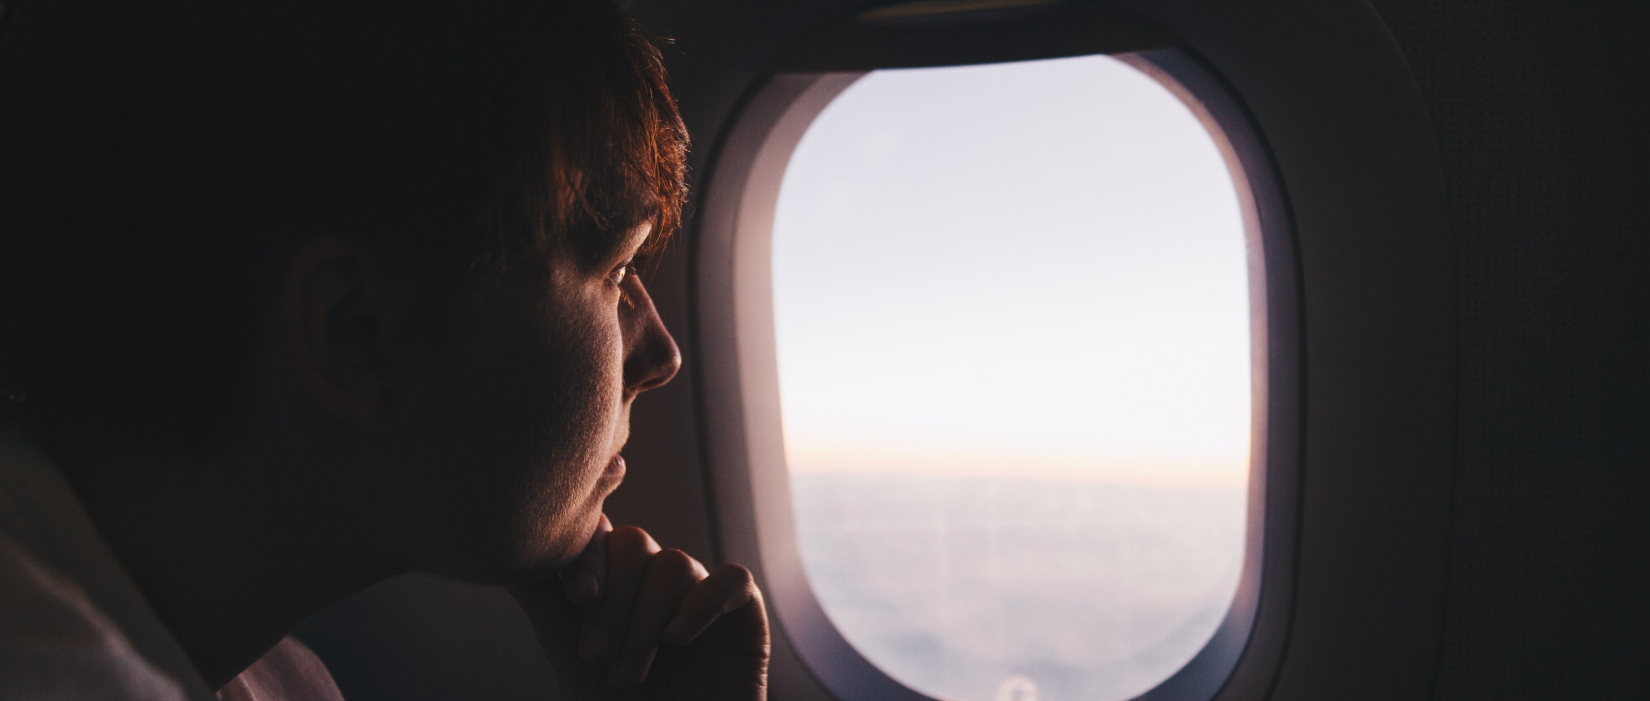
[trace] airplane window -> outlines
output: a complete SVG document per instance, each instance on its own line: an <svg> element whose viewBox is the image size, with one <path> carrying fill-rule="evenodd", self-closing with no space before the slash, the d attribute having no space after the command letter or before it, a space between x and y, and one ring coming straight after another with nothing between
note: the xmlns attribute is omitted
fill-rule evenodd
<svg viewBox="0 0 1650 701"><path fill-rule="evenodd" d="M1103 56L980 66L876 71L848 87L811 124L785 171L774 221L773 284L783 427L801 558L813 591L842 636L890 677L929 696L967 701L1110 701L1135 697L1167 679L1208 643L1234 598L1244 552L1251 413L1249 264L1238 192L1213 136L1169 90L1125 62Z"/></svg>

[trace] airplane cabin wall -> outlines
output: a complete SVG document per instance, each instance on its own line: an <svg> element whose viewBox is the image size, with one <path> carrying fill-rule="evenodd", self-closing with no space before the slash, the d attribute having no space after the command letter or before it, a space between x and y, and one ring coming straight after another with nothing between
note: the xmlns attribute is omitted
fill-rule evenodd
<svg viewBox="0 0 1650 701"><path fill-rule="evenodd" d="M1650 215L1650 26L1643 3L1606 0L1517 0L1513 1L1373 0L1405 54L1429 109L1446 174L1458 278L1458 415L1451 562L1439 699L1646 698L1650 546Z"/></svg>

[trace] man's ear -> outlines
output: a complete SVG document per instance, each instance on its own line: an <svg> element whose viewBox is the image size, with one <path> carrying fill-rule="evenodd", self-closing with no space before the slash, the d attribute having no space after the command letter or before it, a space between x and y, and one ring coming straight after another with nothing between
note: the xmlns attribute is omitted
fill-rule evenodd
<svg viewBox="0 0 1650 701"><path fill-rule="evenodd" d="M352 423L373 423L383 416L391 378L386 333L393 315L379 262L368 248L330 237L309 242L298 252L285 272L282 289L281 315L288 348L301 381L310 396L330 413Z"/></svg>

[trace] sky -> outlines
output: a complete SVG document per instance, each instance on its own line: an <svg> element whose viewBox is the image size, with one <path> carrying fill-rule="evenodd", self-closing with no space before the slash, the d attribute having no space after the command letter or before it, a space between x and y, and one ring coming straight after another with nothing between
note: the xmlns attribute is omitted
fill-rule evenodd
<svg viewBox="0 0 1650 701"><path fill-rule="evenodd" d="M953 68L877 71L858 81L826 108L805 134L784 176L775 219L773 268L781 399L789 463L794 470L886 470L995 476L1026 475L1118 481L1241 483L1247 472L1251 404L1247 255L1237 194L1218 147L1192 113L1169 91L1125 63L1104 56Z"/></svg>

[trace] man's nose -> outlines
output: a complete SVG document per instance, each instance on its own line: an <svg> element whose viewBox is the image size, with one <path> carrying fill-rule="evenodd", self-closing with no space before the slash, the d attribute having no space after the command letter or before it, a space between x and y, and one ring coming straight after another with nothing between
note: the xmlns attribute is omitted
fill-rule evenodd
<svg viewBox="0 0 1650 701"><path fill-rule="evenodd" d="M644 286L638 278L631 276L625 283L629 301L626 324L626 355L624 367L624 378L626 391L637 393L658 387L670 381L679 370L682 362L678 346L660 318Z"/></svg>

